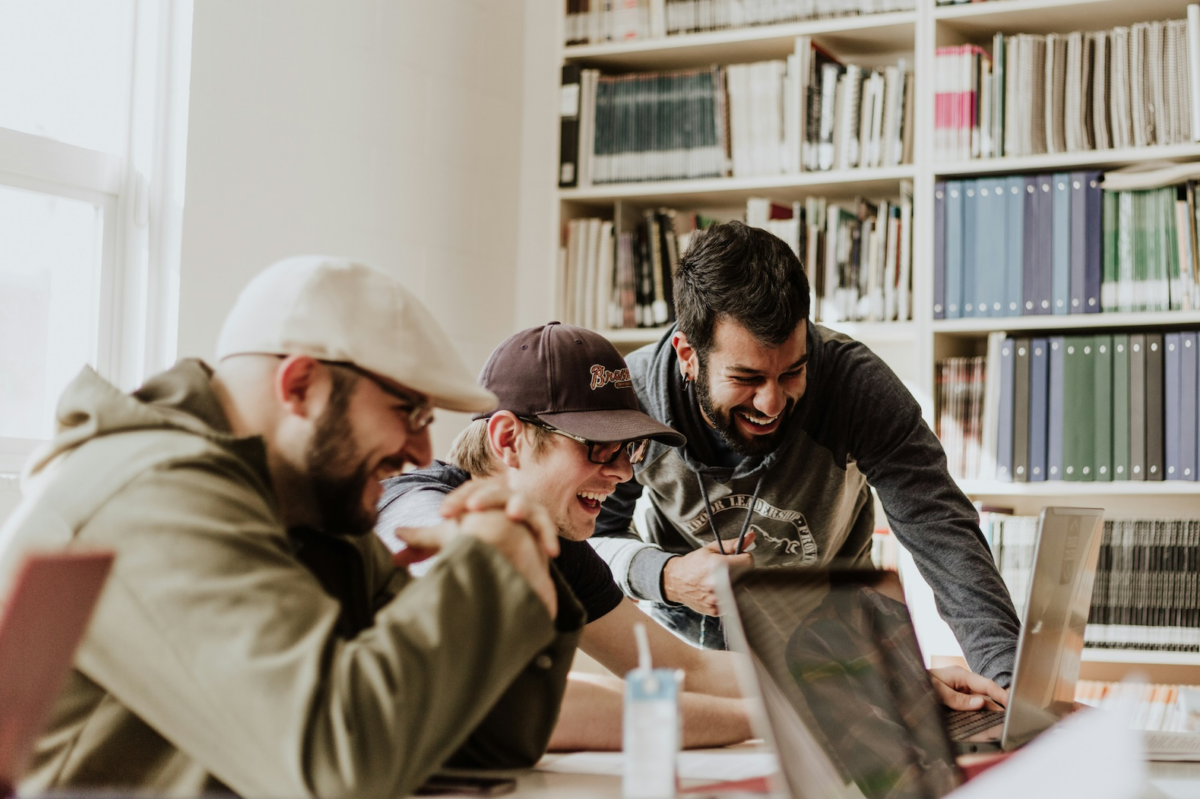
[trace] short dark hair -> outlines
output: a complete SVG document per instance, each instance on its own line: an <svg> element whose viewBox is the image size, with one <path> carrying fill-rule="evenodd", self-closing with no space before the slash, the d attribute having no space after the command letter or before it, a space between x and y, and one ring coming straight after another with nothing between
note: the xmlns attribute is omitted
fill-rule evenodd
<svg viewBox="0 0 1200 799"><path fill-rule="evenodd" d="M733 221L696 232L681 261L674 283L674 297L679 330L685 334L691 346L703 359L712 348L717 319L729 318L745 328L763 344L773 347L783 344L810 313L809 282L799 258L783 240L764 230Z"/></svg>

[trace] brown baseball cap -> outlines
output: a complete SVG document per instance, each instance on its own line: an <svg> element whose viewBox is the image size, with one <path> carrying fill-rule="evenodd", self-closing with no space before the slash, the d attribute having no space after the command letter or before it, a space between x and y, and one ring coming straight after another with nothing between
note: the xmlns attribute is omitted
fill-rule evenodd
<svg viewBox="0 0 1200 799"><path fill-rule="evenodd" d="M499 399L497 410L507 410L519 416L535 418L563 431L597 442L609 442L648 438L673 446L681 446L687 441L683 435L640 410L627 365L612 343L599 334L584 328L552 322L521 331L507 339L492 352L480 375L480 384ZM492 414L479 414L475 419L486 418Z"/></svg>

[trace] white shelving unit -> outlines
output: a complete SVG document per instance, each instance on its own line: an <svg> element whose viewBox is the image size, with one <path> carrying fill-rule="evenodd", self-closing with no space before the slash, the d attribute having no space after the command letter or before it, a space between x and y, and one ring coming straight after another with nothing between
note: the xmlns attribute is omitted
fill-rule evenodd
<svg viewBox="0 0 1200 799"><path fill-rule="evenodd" d="M933 187L936 180L959 176L1112 168L1154 160L1200 161L1200 143L949 163L936 161L933 148L935 48L972 42L990 50L992 35L1103 30L1142 21L1186 18L1186 0L1004 0L935 7L933 0L918 0L915 11L667 37L663 39L561 48L562 61L614 71L692 67L716 63L743 63L785 56L793 50L795 35L807 35L841 58L865 65L892 63L902 56L912 67L916 81L914 164L887 169L805 173L764 178L632 183L557 191L559 220L611 212L618 202L640 207L663 205L700 212L725 209L725 218L740 218L747 196L763 196L785 202L809 197L898 196L900 181L909 180L914 186L913 273L913 321L900 323L838 325L839 329L873 347L931 410L936 361L952 356L984 354L989 331L1072 332L1086 330L1200 327L1200 312L1085 315L933 320ZM973 497L1029 514L1049 503L1102 506L1113 516L1190 517L1200 514L1200 483L1170 481L1091 483L962 483L963 490ZM1200 655L1089 650L1085 657L1084 675L1107 678L1140 668L1155 679L1167 673L1172 681L1200 683ZM606 333L624 352L658 339L662 330L625 330Z"/></svg>

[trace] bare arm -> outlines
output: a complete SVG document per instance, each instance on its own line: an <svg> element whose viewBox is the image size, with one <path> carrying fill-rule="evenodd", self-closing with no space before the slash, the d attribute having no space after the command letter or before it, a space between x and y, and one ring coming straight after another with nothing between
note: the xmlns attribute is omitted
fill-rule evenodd
<svg viewBox="0 0 1200 799"><path fill-rule="evenodd" d="M725 651L699 649L682 641L646 615L631 600L625 599L614 609L599 619L586 625L579 647L615 674L621 675L636 667L638 658L633 630L636 623L641 622L646 624L654 666L681 669L686 673L684 685L686 691L714 696L729 697L740 697L733 660L740 655Z"/></svg>
<svg viewBox="0 0 1200 799"><path fill-rule="evenodd" d="M549 745L550 751L591 750L621 750L622 743L623 681L615 677L588 674L572 673L569 677L560 715ZM700 748L726 745L743 741L752 736L745 700L684 692L679 699L683 723L683 744L685 748Z"/></svg>

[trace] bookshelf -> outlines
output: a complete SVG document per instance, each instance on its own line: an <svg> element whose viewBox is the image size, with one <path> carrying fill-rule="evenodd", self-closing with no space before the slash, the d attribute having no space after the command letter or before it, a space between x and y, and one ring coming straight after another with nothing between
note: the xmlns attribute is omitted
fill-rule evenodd
<svg viewBox="0 0 1200 799"><path fill-rule="evenodd" d="M818 195L834 199L858 196L897 198L902 181L912 185L912 319L904 322L847 322L830 325L866 343L879 353L915 393L932 418L936 363L948 357L984 355L988 333L1067 335L1106 331L1132 333L1200 328L1200 311L1086 314L1054 316L933 319L934 185L940 180L998 175L1110 169L1155 161L1200 161L1200 142L949 162L934 153L936 48L969 43L990 50L992 34L1038 34L1100 31L1147 21L1187 18L1185 0L1006 0L939 6L931 0L917 0L915 10L701 33L629 42L560 46L561 63L616 72L685 68L785 58L793 51L795 36L808 36L844 61L875 69L904 59L915 79L913 162L891 167L759 176L612 184L555 190L559 223L595 214L614 220L625 212L666 205L723 219L743 218L748 197L766 197L778 202L792 202ZM1049 503L1103 506L1111 515L1192 519L1200 513L1200 483L1179 481L1082 483L1072 482L1017 483L961 481L965 493L978 500L1032 514ZM1200 684L1200 655L1138 651L1090 650L1085 655L1084 678L1113 679L1140 668L1155 680ZM605 331L624 353L660 338L663 328ZM560 265L549 266L557 282Z"/></svg>

